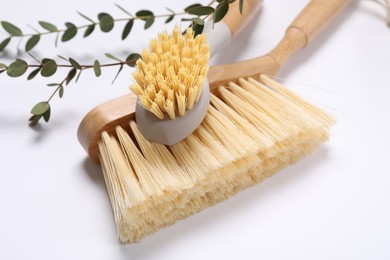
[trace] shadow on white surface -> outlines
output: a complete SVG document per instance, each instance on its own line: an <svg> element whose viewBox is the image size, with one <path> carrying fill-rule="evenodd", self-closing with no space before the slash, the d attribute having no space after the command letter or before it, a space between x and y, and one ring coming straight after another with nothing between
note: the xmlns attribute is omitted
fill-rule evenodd
<svg viewBox="0 0 390 260"><path fill-rule="evenodd" d="M147 259L157 257L165 248L173 245L177 246L185 240L187 235L189 240L195 236L197 232L204 232L208 230L212 230L212 227L222 221L226 216L238 214L241 212L250 211L247 209L255 204L257 208L261 207L262 200L266 200L274 194L292 184L298 182L308 174L315 174L313 171L317 164L326 161L328 151L325 147L321 147L311 154L294 165L290 166L274 175L272 179L268 178L264 183L261 183L240 193L236 196L231 197L227 200L192 216L171 226L167 227L148 237L143 240L138 244L132 244L121 246L123 259L130 257L133 259ZM261 230L261 225L267 225L267 223L259 223L253 228Z"/></svg>
<svg viewBox="0 0 390 260"><path fill-rule="evenodd" d="M92 182L106 192L105 183L102 170L100 166L87 157L82 162L82 167Z"/></svg>

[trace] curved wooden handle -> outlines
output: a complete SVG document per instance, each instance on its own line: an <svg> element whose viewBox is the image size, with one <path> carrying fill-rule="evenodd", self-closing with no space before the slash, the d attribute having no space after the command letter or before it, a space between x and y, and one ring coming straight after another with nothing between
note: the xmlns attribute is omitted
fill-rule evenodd
<svg viewBox="0 0 390 260"><path fill-rule="evenodd" d="M287 29L284 38L279 43L268 55L274 59L281 67L288 59L288 58L298 50L307 46L324 27L329 24L329 22L352 0L312 0L295 19Z"/></svg>
<svg viewBox="0 0 390 260"><path fill-rule="evenodd" d="M101 138L101 132L106 131L110 134L115 134L115 126L120 126L124 129L129 129L129 122L135 118L135 107L137 100L137 96L133 94L129 94L100 105L96 107L85 116L80 124L77 132L78 140L91 159L98 163L99 159L98 142Z"/></svg>
<svg viewBox="0 0 390 260"><path fill-rule="evenodd" d="M288 28L284 36L275 48L266 55L249 60L224 65L216 66L210 69L208 76L211 88L232 81L237 81L238 78L257 77L262 74L273 75L277 74L283 64L298 50L307 46L322 29L352 0L312 0L297 17Z"/></svg>
<svg viewBox="0 0 390 260"><path fill-rule="evenodd" d="M235 38L246 26L255 15L262 5L263 0L244 0L242 16L239 10L239 1L237 0L229 6L229 12L227 13L222 21L229 27L233 38Z"/></svg>

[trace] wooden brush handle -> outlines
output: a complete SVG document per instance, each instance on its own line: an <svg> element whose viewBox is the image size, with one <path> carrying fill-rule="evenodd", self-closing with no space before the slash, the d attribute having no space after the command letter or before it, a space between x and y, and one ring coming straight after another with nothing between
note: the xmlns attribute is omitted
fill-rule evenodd
<svg viewBox="0 0 390 260"><path fill-rule="evenodd" d="M137 98L134 94L128 94L98 106L89 112L83 119L79 126L77 134L80 143L91 159L98 163L99 157L98 142L101 138L101 132L106 131L110 134L115 135L115 127L120 126L125 130L129 129L129 122L135 118L135 109ZM231 39L238 35L254 16L261 6L262 0L245 0L244 4L243 15L240 14L239 9L239 2L238 0L231 5L228 12L222 21L224 23L229 27L231 34Z"/></svg>
<svg viewBox="0 0 390 260"><path fill-rule="evenodd" d="M245 61L217 66L210 68L208 76L211 91L213 91L219 86L231 81L237 81L238 78L257 77L262 74L275 75L280 69L283 64L298 50L307 46L322 29L352 0L312 0L297 17L288 28L284 36L277 46L270 52L266 55Z"/></svg>
<svg viewBox="0 0 390 260"><path fill-rule="evenodd" d="M298 50L307 46L324 27L329 24L329 22L352 0L312 0L296 18L287 29L284 37L280 42L268 55L271 57L281 66Z"/></svg>
<svg viewBox="0 0 390 260"><path fill-rule="evenodd" d="M245 0L244 2L242 16L239 10L239 2L241 2L237 0L229 6L229 12L225 16L222 21L229 27L233 38L235 38L246 26L255 15L260 8L262 4L263 0Z"/></svg>

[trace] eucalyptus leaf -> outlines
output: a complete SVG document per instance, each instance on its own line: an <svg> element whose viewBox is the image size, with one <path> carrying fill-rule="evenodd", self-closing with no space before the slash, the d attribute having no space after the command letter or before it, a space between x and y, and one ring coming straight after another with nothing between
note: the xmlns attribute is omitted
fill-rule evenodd
<svg viewBox="0 0 390 260"><path fill-rule="evenodd" d="M40 72L41 68L36 68L38 69L33 70L29 75L27 79L29 80L33 80L31 79L35 78L36 75Z"/></svg>
<svg viewBox="0 0 390 260"><path fill-rule="evenodd" d="M155 20L155 17L154 16L150 16L145 22L144 29L146 30L152 26Z"/></svg>
<svg viewBox="0 0 390 260"><path fill-rule="evenodd" d="M61 86L59 88L59 97L62 98L64 93L64 88L65 87Z"/></svg>
<svg viewBox="0 0 390 260"><path fill-rule="evenodd" d="M101 13L100 15L99 13L100 28L102 32L108 32L112 30L114 26L114 20L112 16L106 13Z"/></svg>
<svg viewBox="0 0 390 260"><path fill-rule="evenodd" d="M81 69L81 65L75 60L71 58L69 58L69 61L73 67L80 70Z"/></svg>
<svg viewBox="0 0 390 260"><path fill-rule="evenodd" d="M95 29L95 25L89 25L85 31L83 37L85 38L92 34Z"/></svg>
<svg viewBox="0 0 390 260"><path fill-rule="evenodd" d="M0 45L0 52L4 50L7 45L8 45L11 40L11 38L7 38L1 42Z"/></svg>
<svg viewBox="0 0 390 260"><path fill-rule="evenodd" d="M67 28L63 34L61 40L63 42L69 41L70 40L76 36L78 31L77 27L73 24L68 22L68 23L65 24Z"/></svg>
<svg viewBox="0 0 390 260"><path fill-rule="evenodd" d="M25 51L28 52L34 48L38 43L40 41L40 37L41 37L38 33L37 35L33 35L27 42L25 47Z"/></svg>
<svg viewBox="0 0 390 260"><path fill-rule="evenodd" d="M216 7L215 11L216 10L213 16L213 20L215 24L216 23L220 21L224 18L227 13L229 9L229 4L226 2L222 2Z"/></svg>
<svg viewBox="0 0 390 260"><path fill-rule="evenodd" d="M51 112L51 110L50 105L49 107L43 115L43 119L44 117L45 122L48 122L50 118Z"/></svg>
<svg viewBox="0 0 390 260"><path fill-rule="evenodd" d="M122 11L126 14L130 16L131 17L133 17L126 9L119 5L115 3L116 6Z"/></svg>
<svg viewBox="0 0 390 260"><path fill-rule="evenodd" d="M95 60L94 63L94 72L97 78L98 77L101 75L101 71L100 64L98 60Z"/></svg>
<svg viewBox="0 0 390 260"><path fill-rule="evenodd" d="M21 76L27 71L28 67L28 65L26 61L19 59L17 59L17 60L10 64L6 69L8 76L13 77L17 77Z"/></svg>
<svg viewBox="0 0 390 260"><path fill-rule="evenodd" d="M0 69L6 69L7 67L7 65L2 63L0 63Z"/></svg>
<svg viewBox="0 0 390 260"><path fill-rule="evenodd" d="M154 16L154 13L152 11L148 10L141 10L137 12L136 15L139 19L146 21L152 16Z"/></svg>
<svg viewBox="0 0 390 260"><path fill-rule="evenodd" d="M123 64L122 63L113 81L112 82L113 85L119 75L123 68Z"/></svg>
<svg viewBox="0 0 390 260"><path fill-rule="evenodd" d="M241 16L243 14L243 10L244 0L239 0L239 9Z"/></svg>
<svg viewBox="0 0 390 260"><path fill-rule="evenodd" d="M129 55L126 59L127 65L131 67L134 67L136 64L137 60L141 58L141 57L142 56L137 53L133 53Z"/></svg>
<svg viewBox="0 0 390 260"><path fill-rule="evenodd" d="M78 11L76 12L85 19L94 24L95 22L90 18Z"/></svg>
<svg viewBox="0 0 390 260"><path fill-rule="evenodd" d="M77 83L80 78L82 71L83 70L79 70L79 71L76 78L75 82Z"/></svg>
<svg viewBox="0 0 390 260"><path fill-rule="evenodd" d="M105 53L105 56L108 58L115 60L119 62L123 62L121 60L117 58L113 55L109 53Z"/></svg>
<svg viewBox="0 0 390 260"><path fill-rule="evenodd" d="M189 8L190 9L196 7L203 6L201 4L197 3L193 4L192 4L188 6L183 10L186 12L187 12Z"/></svg>
<svg viewBox="0 0 390 260"><path fill-rule="evenodd" d="M50 23L44 21L40 21L37 23L39 23L41 27L50 32L54 32L58 31L58 28L54 25Z"/></svg>
<svg viewBox="0 0 390 260"><path fill-rule="evenodd" d="M204 28L204 20L201 19L197 17L192 19L192 27L194 31L194 36L198 36L197 35L202 33Z"/></svg>
<svg viewBox="0 0 390 260"><path fill-rule="evenodd" d="M173 14L175 14L175 12L171 9L167 7L165 7L167 10Z"/></svg>
<svg viewBox="0 0 390 260"><path fill-rule="evenodd" d="M30 117L29 121L31 126L35 126L39 121L42 117L42 115L32 115L34 116Z"/></svg>
<svg viewBox="0 0 390 260"><path fill-rule="evenodd" d="M132 19L130 19L126 24L123 30L122 35L122 40L125 40L130 33L134 23L134 20Z"/></svg>
<svg viewBox="0 0 390 260"><path fill-rule="evenodd" d="M66 84L67 86L76 75L77 71L78 70L74 68L70 70L66 78Z"/></svg>
<svg viewBox="0 0 390 260"><path fill-rule="evenodd" d="M58 66L54 60L46 59L42 64L41 75L44 77L49 77L55 74L57 70Z"/></svg>
<svg viewBox="0 0 390 260"><path fill-rule="evenodd" d="M5 31L9 33L12 36L23 36L23 34L21 30L16 26L6 21L2 21L1 24Z"/></svg>
<svg viewBox="0 0 390 260"><path fill-rule="evenodd" d="M45 101L37 103L33 108L32 107L31 114L39 116L39 115L43 115L49 108L50 110L50 106L48 102Z"/></svg>
<svg viewBox="0 0 390 260"><path fill-rule="evenodd" d="M172 15L168 17L165 21L166 24L170 22L174 19L175 15Z"/></svg>
<svg viewBox="0 0 390 260"><path fill-rule="evenodd" d="M58 83L50 83L46 85L49 87L56 87L61 85Z"/></svg>
<svg viewBox="0 0 390 260"><path fill-rule="evenodd" d="M210 14L214 12L214 8L209 6L194 6L186 9L186 12L193 15L197 15L199 16L206 15Z"/></svg>

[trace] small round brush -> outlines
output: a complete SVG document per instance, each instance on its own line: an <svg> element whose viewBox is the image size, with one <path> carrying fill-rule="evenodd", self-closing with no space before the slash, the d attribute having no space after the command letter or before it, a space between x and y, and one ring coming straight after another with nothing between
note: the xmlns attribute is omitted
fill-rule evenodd
<svg viewBox="0 0 390 260"><path fill-rule="evenodd" d="M136 118L138 127L146 139L160 143L170 145L177 143L192 133L201 123L207 112L210 99L210 93L207 78L210 54L205 34L200 34L194 37L194 31L189 27L183 35L180 29L177 25L170 36L167 32L160 33L157 38L151 40L148 48L144 49L141 54L141 58L137 62L137 68L133 75L135 83L129 87L138 97L136 109Z"/></svg>

